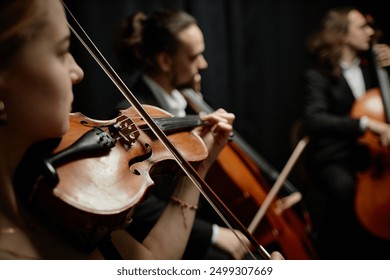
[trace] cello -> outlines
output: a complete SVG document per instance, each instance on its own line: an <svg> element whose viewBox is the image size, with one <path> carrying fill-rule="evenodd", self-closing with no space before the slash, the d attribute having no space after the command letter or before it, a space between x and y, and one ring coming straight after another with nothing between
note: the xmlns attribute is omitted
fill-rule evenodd
<svg viewBox="0 0 390 280"><path fill-rule="evenodd" d="M255 236L260 243L270 247L275 246L289 259L316 259L317 255L309 237L310 227L304 223L294 210L288 208L300 200L300 194L288 180L284 180L284 189L290 194L285 197L287 202L290 198L291 204L283 206L282 199L272 202L270 206L266 208L265 221L257 223L252 229L252 223L256 213L266 200L270 188L261 171L263 167L277 178L279 174L240 137L235 131L233 138L223 149L206 177L206 181L216 193L240 220ZM212 112L213 110L203 99L200 93L200 75L197 75L190 88L181 91L191 108L196 112Z"/></svg>
<svg viewBox="0 0 390 280"><path fill-rule="evenodd" d="M389 209L390 203L390 192L389 188L390 176L390 152L388 148L381 145L377 135L370 131L366 131L359 141L367 150L369 155L369 163L367 168L358 173L355 198L355 212L360 222L367 231L376 236L383 239L390 239L390 213ZM366 116L379 122L389 124L390 118L390 85L387 71L377 65L375 54L373 52L373 60L379 84L379 87L371 89L360 99L355 102L351 112L351 116L357 118Z"/></svg>

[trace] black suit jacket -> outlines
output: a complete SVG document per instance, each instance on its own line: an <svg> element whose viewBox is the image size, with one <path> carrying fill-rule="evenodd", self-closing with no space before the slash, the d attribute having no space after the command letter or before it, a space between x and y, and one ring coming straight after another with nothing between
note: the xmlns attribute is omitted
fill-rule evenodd
<svg viewBox="0 0 390 280"><path fill-rule="evenodd" d="M133 86L130 87L131 91L135 96L141 104L146 104L155 106L159 106L158 102L149 88L144 82L141 76L135 81L135 82ZM117 110L126 109L130 107L130 104L125 98L118 103L116 108Z"/></svg>
<svg viewBox="0 0 390 280"><path fill-rule="evenodd" d="M132 222L127 229L135 238L141 241L145 238L162 213L166 205L169 201L170 193L174 190L175 183L170 176L160 176L152 178L155 184L145 201L141 202L134 213ZM205 201L201 200L199 209L193 227L183 259L200 259L207 258L206 254L210 249L211 245L212 227L212 222L200 217L204 212L208 212L210 208L206 205ZM149 88L140 76L131 88L132 92L141 103L161 107ZM130 105L128 101L124 99L118 104L116 110L127 109Z"/></svg>
<svg viewBox="0 0 390 280"><path fill-rule="evenodd" d="M330 162L350 160L356 150L357 144L357 139L362 133L359 124L359 120L350 118L350 113L355 100L352 91L343 76L336 78L330 76L316 69L310 69L305 74L306 95L304 101L304 113L305 125L307 132L311 137L311 141L308 154L311 166L316 166ZM362 67L366 90L376 86L377 82L370 68L367 65Z"/></svg>

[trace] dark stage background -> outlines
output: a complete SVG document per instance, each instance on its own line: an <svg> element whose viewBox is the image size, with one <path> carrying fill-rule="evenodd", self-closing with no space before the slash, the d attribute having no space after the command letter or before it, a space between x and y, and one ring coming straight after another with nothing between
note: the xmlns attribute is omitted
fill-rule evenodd
<svg viewBox="0 0 390 280"><path fill-rule="evenodd" d="M113 49L114 34L121 19L134 11L143 10L146 14L159 7L166 7L186 10L196 18L205 35L206 49L205 56L209 63L209 68L202 73L202 91L205 98L213 108L222 107L236 114L235 128L263 157L277 169L281 170L292 152L291 136L293 124L300 118L302 98L302 73L308 65L308 59L305 50L305 41L327 9L338 6L351 5L365 10L374 16L378 25L386 34L390 35L388 16L389 12L385 5L387 1L362 0L358 1L301 0L151 0L67 0L66 3L94 42L114 68L118 69L118 62ZM75 87L74 111L79 111L90 117L101 119L111 118L112 108L122 97L113 84L88 54L75 37L71 49L80 65L85 70L85 80ZM132 76L119 73L125 82L130 85L132 81Z"/></svg>

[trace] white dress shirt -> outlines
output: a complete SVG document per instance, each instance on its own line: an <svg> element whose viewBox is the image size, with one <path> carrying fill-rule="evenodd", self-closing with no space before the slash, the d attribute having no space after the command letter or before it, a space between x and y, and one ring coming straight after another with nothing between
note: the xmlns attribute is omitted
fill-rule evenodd
<svg viewBox="0 0 390 280"><path fill-rule="evenodd" d="M340 66L342 70L342 73L352 91L353 94L356 100L360 98L366 93L366 88L362 71L360 67L360 61L357 57L352 63L340 62ZM359 124L362 131L366 131L367 127L368 118L364 116L360 118L360 122Z"/></svg>
<svg viewBox="0 0 390 280"><path fill-rule="evenodd" d="M340 66L342 70L342 73L346 80L354 95L355 99L358 99L364 95L366 91L366 88L362 71L359 65L360 65L360 61L357 57L351 64L344 62L340 62Z"/></svg>
<svg viewBox="0 0 390 280"><path fill-rule="evenodd" d="M159 85L149 77L143 74L143 81L148 85L160 105L161 103L161 108L175 116L184 117L186 114L185 110L187 106L187 102L180 92L176 88L169 94Z"/></svg>

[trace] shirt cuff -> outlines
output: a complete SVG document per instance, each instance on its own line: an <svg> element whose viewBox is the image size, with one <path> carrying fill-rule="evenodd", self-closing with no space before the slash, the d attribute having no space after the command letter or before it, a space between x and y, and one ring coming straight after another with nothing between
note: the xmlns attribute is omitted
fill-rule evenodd
<svg viewBox="0 0 390 280"><path fill-rule="evenodd" d="M217 224L213 224L212 227L212 232L211 243L214 244L216 243L219 233L219 226Z"/></svg>
<svg viewBox="0 0 390 280"><path fill-rule="evenodd" d="M364 131L367 129L368 123L368 118L365 116L364 116L360 118L359 125L361 130Z"/></svg>

